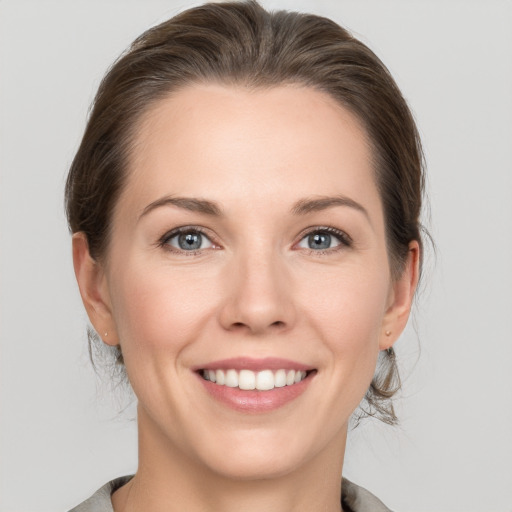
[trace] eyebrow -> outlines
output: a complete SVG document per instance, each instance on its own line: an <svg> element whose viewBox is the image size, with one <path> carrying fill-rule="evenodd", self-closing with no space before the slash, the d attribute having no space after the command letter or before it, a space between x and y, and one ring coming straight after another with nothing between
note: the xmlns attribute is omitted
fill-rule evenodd
<svg viewBox="0 0 512 512"><path fill-rule="evenodd" d="M222 212L219 206L215 203L204 199L184 197L176 197L166 196L158 199L146 206L139 217L139 220L150 212L160 207L171 205L190 211L213 216L222 216Z"/></svg>
<svg viewBox="0 0 512 512"><path fill-rule="evenodd" d="M333 207L340 206L352 208L364 214L371 223L368 212L361 204L350 198L340 195L335 196L325 196L301 199L295 203L291 210L292 214L297 215L305 215L310 213L324 210ZM146 206L139 217L139 219L146 215L157 208L170 205L185 209L190 211L218 217L222 216L222 209L214 202L203 199L188 197L179 197L165 196L154 201Z"/></svg>
<svg viewBox="0 0 512 512"><path fill-rule="evenodd" d="M333 207L340 206L352 208L364 214L371 223L370 217L368 212L361 204L350 198L340 195L335 196L322 196L308 199L308 198L299 200L292 208L292 213L296 215L305 215L310 213L324 210Z"/></svg>

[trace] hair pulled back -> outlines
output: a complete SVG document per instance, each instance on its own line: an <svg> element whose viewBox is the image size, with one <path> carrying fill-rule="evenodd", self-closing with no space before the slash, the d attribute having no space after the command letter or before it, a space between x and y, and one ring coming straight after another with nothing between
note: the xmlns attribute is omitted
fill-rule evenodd
<svg viewBox="0 0 512 512"><path fill-rule="evenodd" d="M308 86L327 93L355 115L366 130L373 152L376 180L383 206L388 250L393 278L400 276L412 239L421 243L421 226L419 222L424 181L421 144L411 112L389 72L375 54L346 30L329 19L313 15L282 11L269 13L255 1L206 4L186 11L142 34L112 66L100 84L80 146L70 168L65 191L66 209L70 231L85 233L91 256L100 262L107 252L113 210L123 189L129 158L140 119L154 104L171 93L189 84L212 83L260 88L289 84ZM376 416L390 424L397 421L390 399L400 386L394 351L381 352L375 376L367 393L365 413ZM123 362L119 347L116 354L118 364Z"/></svg>

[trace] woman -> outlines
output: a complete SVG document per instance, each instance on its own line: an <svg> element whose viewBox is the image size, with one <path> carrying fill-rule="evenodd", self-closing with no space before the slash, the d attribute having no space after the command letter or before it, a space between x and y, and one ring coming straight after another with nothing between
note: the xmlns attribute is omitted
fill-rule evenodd
<svg viewBox="0 0 512 512"><path fill-rule="evenodd" d="M190 510L308 510L337 511L388 510L377 498L341 477L348 423L361 400L366 397L365 411L393 424L396 418L389 400L399 385L392 346L405 327L418 280L421 258L420 214L423 180L420 142L408 107L385 67L371 51L332 21L314 16L282 12L270 14L254 2L234 2L193 8L143 34L114 65L100 86L83 140L70 170L66 190L68 221L73 234L73 259L81 295L94 330L114 350L119 364L124 366L138 400L139 467L135 476L111 481L74 511Z"/></svg>

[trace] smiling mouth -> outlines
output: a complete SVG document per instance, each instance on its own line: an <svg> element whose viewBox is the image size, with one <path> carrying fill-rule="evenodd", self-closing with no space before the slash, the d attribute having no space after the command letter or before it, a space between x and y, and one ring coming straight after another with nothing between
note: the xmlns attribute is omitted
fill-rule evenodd
<svg viewBox="0 0 512 512"><path fill-rule="evenodd" d="M204 380L206 380L221 386L225 386L242 390L268 391L277 388L282 388L288 386L293 386L299 383L308 377L314 370L309 371L288 369L288 370L283 369L273 370L267 369L259 371L254 371L247 369L235 370L237 369L219 369L215 370L209 369L203 369L198 372Z"/></svg>

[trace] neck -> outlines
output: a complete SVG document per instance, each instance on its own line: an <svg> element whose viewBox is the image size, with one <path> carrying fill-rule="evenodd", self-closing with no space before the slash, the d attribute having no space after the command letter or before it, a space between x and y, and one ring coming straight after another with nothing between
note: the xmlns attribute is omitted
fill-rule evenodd
<svg viewBox="0 0 512 512"><path fill-rule="evenodd" d="M329 445L311 459L283 474L251 478L238 479L218 473L182 451L165 436L139 408L139 467L135 476L130 482L114 493L112 500L115 512L130 512L144 510L155 512L174 512L186 510L190 512L212 512L220 510L224 512L260 512L267 509L276 512L304 512L308 511L337 512L341 511L341 477L346 438L346 428L341 432L335 446Z"/></svg>

